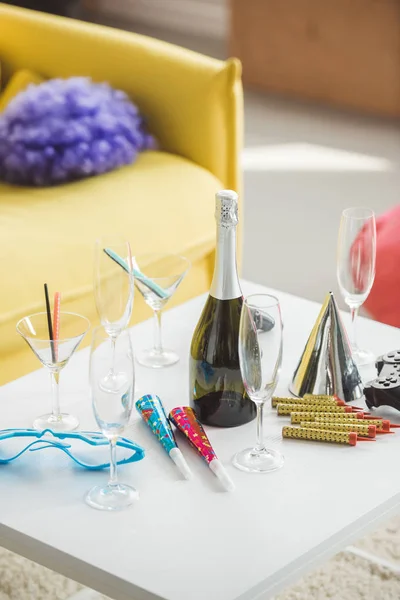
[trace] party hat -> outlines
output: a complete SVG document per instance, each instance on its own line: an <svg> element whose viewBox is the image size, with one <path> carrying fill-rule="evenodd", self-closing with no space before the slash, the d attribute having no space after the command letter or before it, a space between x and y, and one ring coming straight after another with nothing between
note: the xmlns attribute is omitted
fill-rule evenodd
<svg viewBox="0 0 400 600"><path fill-rule="evenodd" d="M323 394L334 395L347 402L359 399L363 396L362 380L356 365L353 359L348 339L333 293L329 291L327 295L294 374L289 390L295 395L300 397L306 394Z"/></svg>

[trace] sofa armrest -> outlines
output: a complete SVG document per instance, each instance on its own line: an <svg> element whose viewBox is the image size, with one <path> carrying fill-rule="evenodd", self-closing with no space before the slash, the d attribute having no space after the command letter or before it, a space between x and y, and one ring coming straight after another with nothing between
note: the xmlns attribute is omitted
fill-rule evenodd
<svg viewBox="0 0 400 600"><path fill-rule="evenodd" d="M242 141L242 106L241 67L237 60L219 61L152 38L115 29L8 6L0 3L0 61L2 65L3 79L7 80L16 69L25 68L35 71L48 78L78 75L90 76L97 81L108 81L112 86L125 90L148 119L149 127L160 142L162 149L185 157L210 171L228 188L239 189L238 156Z"/></svg>

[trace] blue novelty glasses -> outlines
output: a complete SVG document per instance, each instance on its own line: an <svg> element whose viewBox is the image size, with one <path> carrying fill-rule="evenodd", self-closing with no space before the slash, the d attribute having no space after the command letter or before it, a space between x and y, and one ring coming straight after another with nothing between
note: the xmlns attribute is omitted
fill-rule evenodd
<svg viewBox="0 0 400 600"><path fill-rule="evenodd" d="M0 431L0 465L9 463L26 453L50 448L61 450L80 466L92 470L100 470L110 467L109 452L109 441L99 432L54 432L49 429L39 431L32 429L6 429ZM116 444L117 450L117 464L121 465L138 461L143 459L145 452L140 446L127 438L119 437Z"/></svg>

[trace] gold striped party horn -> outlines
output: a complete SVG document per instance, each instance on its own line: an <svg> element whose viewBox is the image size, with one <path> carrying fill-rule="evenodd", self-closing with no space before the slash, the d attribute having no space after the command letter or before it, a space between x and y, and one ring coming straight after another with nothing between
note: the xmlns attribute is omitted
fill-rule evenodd
<svg viewBox="0 0 400 600"><path fill-rule="evenodd" d="M318 412L343 413L352 413L352 408L345 406L340 406L332 405L328 407L325 405L316 405L294 404L277 404L277 414L281 416L286 415L290 415L293 411L299 412L303 411L306 412L310 411L314 412Z"/></svg>
<svg viewBox="0 0 400 600"><path fill-rule="evenodd" d="M333 398L320 399L312 397L308 398L279 397L272 397L272 407L276 408L278 404L296 404L316 405L320 406L324 405L329 406L333 405L334 406L338 405L343 407L346 403L342 400L338 400L332 397Z"/></svg>
<svg viewBox="0 0 400 600"><path fill-rule="evenodd" d="M381 419L375 419L373 420L365 418L361 420L362 424L370 424L375 426L378 433L390 433L390 425L391 427L390 421ZM337 422L336 415L317 415L314 422L318 423L322 423ZM354 417L353 413L350 417ZM349 419L346 421L348 422L351 420Z"/></svg>
<svg viewBox="0 0 400 600"><path fill-rule="evenodd" d="M359 419L363 419L363 413L329 413L331 412L320 413L311 411L307 412L299 411L300 412L295 411L291 413L291 424L298 424L302 421L315 421L319 417L328 417L330 420L335 419L335 421L351 421L349 422L356 421Z"/></svg>
<svg viewBox="0 0 400 600"><path fill-rule="evenodd" d="M300 426L305 428L309 428L329 431L354 432L360 437L376 438L376 426L367 424L359 423L354 422L354 423L345 422L341 423L335 422L330 422L332 423L313 421L315 422L301 422Z"/></svg>

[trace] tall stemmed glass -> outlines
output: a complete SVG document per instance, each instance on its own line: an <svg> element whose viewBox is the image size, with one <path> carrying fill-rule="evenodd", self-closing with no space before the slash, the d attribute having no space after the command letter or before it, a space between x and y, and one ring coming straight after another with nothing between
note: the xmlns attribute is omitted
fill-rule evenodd
<svg viewBox="0 0 400 600"><path fill-rule="evenodd" d="M351 315L351 333L350 337L352 345L353 358L358 365L365 365L374 361L374 356L371 352L362 350L357 346L356 329L356 318L359 309L370 293L375 277L376 249L376 229L375 214L371 209L363 207L348 208L343 211L340 223L337 251L337 277L340 290L345 302L349 306Z"/></svg>
<svg viewBox="0 0 400 600"><path fill-rule="evenodd" d="M129 242L121 238L115 237L109 238L105 237L97 240L95 248L94 279L94 292L97 311L102 325L109 336L113 345L115 345L117 337L128 325L132 314L134 294L134 281L132 265L132 256ZM111 362L109 373L104 377L103 386L118 389L118 373ZM106 250L116 255L125 262L126 270L108 255Z"/></svg>
<svg viewBox="0 0 400 600"><path fill-rule="evenodd" d="M79 422L75 416L60 412L59 389L59 379L61 370L65 367L90 327L90 322L84 317L73 313L61 312L59 326L60 338L56 341L49 340L47 313L43 312L26 316L17 323L17 331L27 343L37 357L50 373L52 388L52 412L38 417L34 420L33 427L39 430L48 428L54 431L70 431L78 428Z"/></svg>
<svg viewBox="0 0 400 600"><path fill-rule="evenodd" d="M111 457L110 466L110 478L108 484L104 486L96 486L89 491L86 497L87 503L94 508L111 511L124 509L131 505L134 500L138 498L138 494L134 487L118 483L116 471L116 444L118 436L122 435L130 419L133 404L135 379L134 370L134 362L130 337L128 331L123 331L115 338L110 337L104 327L97 327L93 333L91 348L89 374L92 404L95 418L99 427L104 435L109 441ZM118 387L106 388L102 383L112 367L118 372Z"/></svg>
<svg viewBox="0 0 400 600"><path fill-rule="evenodd" d="M190 268L190 261L185 257L173 254L146 254L133 257L133 267L153 283L152 287L145 285L137 276L134 282L147 303L154 311L154 348L144 350L136 356L139 364L148 367L159 368L171 365L180 360L176 352L164 348L162 342L162 334L161 323L162 311L168 301L175 292Z"/></svg>
<svg viewBox="0 0 400 600"><path fill-rule="evenodd" d="M244 299L241 312L239 332L239 362L244 386L249 397L256 404L257 412L257 443L255 447L246 449L239 452L233 457L233 464L240 470L253 473L266 473L277 469L283 466L284 456L276 450L265 447L263 432L263 410L265 402L271 398L278 382L282 358L282 323L280 305L276 297L265 294L253 294ZM264 327L265 319L271 324L268 328Z"/></svg>

